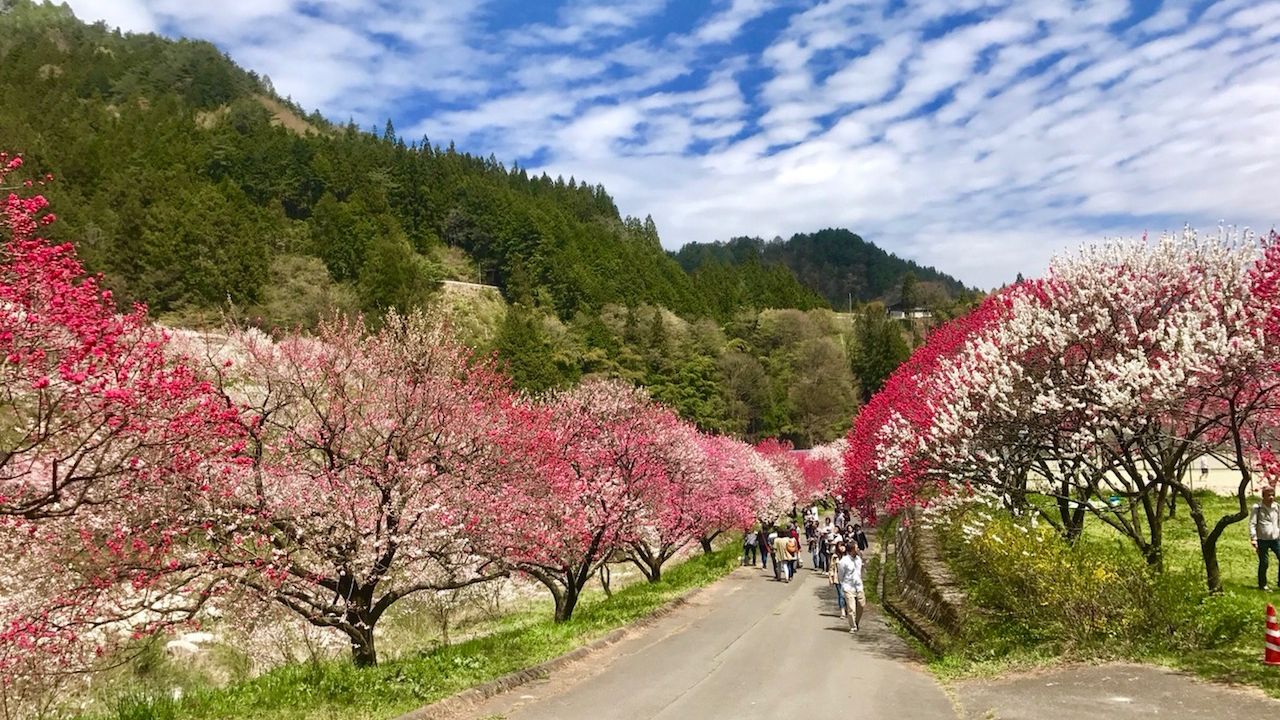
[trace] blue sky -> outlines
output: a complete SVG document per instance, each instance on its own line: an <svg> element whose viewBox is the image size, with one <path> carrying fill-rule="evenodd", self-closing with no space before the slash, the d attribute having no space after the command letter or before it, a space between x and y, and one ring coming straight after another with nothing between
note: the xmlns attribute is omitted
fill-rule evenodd
<svg viewBox="0 0 1280 720"><path fill-rule="evenodd" d="M757 0L595 2L270 0L70 0L78 16L131 30L211 39L243 65L269 76L278 91L339 121L351 118L369 128L391 118L399 132L557 174L605 184L625 214L653 215L667 247L744 235L771 237L835 226L848 227L889 250L940 268L982 288L1041 272L1052 255L1104 237L1194 227L1213 232L1223 222L1266 231L1280 221L1280 0L1165 1L1147 0L912 0L797 2Z"/></svg>

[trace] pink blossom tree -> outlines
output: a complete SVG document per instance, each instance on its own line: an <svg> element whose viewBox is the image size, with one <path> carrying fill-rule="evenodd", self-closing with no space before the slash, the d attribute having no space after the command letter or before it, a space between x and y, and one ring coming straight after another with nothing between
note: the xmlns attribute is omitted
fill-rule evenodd
<svg viewBox="0 0 1280 720"><path fill-rule="evenodd" d="M803 491L803 478L789 442L768 438L755 445L753 463L756 477L760 478L764 493L758 498L757 513L761 521L772 524L784 517L794 518L797 503Z"/></svg>
<svg viewBox="0 0 1280 720"><path fill-rule="evenodd" d="M753 461L758 455L749 444L725 436L703 436L700 440L703 450L706 477L699 485L700 501L698 539L704 553L711 553L713 540L726 531L746 529L756 522L762 497L772 492L765 477L758 473Z"/></svg>
<svg viewBox="0 0 1280 720"><path fill-rule="evenodd" d="M797 504L808 499L808 490L805 486L804 470L800 466L801 456L789 442L774 438L766 438L755 444L755 452L777 471L776 481L785 484L786 488L776 492L775 502L780 503L784 500L791 500L791 505L781 512L768 519L775 520L784 515L791 519L795 519Z"/></svg>
<svg viewBox="0 0 1280 720"><path fill-rule="evenodd" d="M348 636L355 665L376 665L375 626L393 604L416 593L462 587L492 579L505 571L475 552L468 533L469 500L499 496L506 479L494 435L510 404L508 384L488 360L474 360L443 323L427 316L389 314L378 332L369 335L360 322L340 318L322 324L315 337L293 335L274 341L253 332L237 332L226 347L213 347L206 353L224 391L244 408L242 417L253 461L249 476L232 491L192 511L194 545L208 550L197 562L228 588L286 607L316 626L333 628Z"/></svg>
<svg viewBox="0 0 1280 720"><path fill-rule="evenodd" d="M1162 566L1164 519L1181 497L1197 526L1209 590L1221 589L1215 544L1225 529L1245 517L1246 494L1258 453L1266 449L1276 413L1276 375L1267 367L1272 350L1261 328L1268 301L1254 294L1259 246L1251 237L1200 238L1189 232L1155 242L1119 242L1088 248L1076 256L1057 260L1037 291L1014 299L1010 320L988 339L1000 352L973 353L963 372L986 386L982 392L955 395L930 442L941 465L955 466L961 458L980 459L987 467L986 478L999 478L995 469L1011 457L991 441L1004 435L1003 448L1018 448L1037 489L1056 499L1068 539L1079 533L1078 524L1066 523L1066 509L1085 510L1133 540L1152 566ZM1186 480L1193 460L1213 454L1240 473L1236 510L1210 521ZM1120 497L1120 509L1089 501ZM953 373L942 380L964 387ZM1009 432L1021 425L1017 441ZM969 473L976 483L984 474Z"/></svg>
<svg viewBox="0 0 1280 720"><path fill-rule="evenodd" d="M627 558L636 566L650 583L659 582L664 564L705 531L715 476L710 467L698 431L666 411L654 412L653 438L659 458L643 487L636 488L642 507L636 518L634 532L626 543Z"/></svg>

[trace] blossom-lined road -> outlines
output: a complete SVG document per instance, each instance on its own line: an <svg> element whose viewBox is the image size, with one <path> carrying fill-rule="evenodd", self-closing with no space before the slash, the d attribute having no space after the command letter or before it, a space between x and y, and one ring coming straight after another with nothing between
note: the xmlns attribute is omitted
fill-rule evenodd
<svg viewBox="0 0 1280 720"><path fill-rule="evenodd" d="M659 620L656 624L548 679L495 697L473 710L472 717L514 720L735 718L739 720L791 716L799 709L816 716L913 720L956 719L956 714L946 694L916 661L906 644L883 622L877 609L870 608L859 634L851 637L845 621L838 617L826 578L805 567L790 585L768 581L760 568L742 569L693 598L689 605Z"/></svg>
<svg viewBox="0 0 1280 720"><path fill-rule="evenodd" d="M1207 683L1163 668L1135 665L1067 666L1043 672L961 682L944 689L930 676L904 641L885 623L878 607L870 606L860 634L852 637L836 613L825 578L803 568L791 584L774 583L759 568L743 568L692 598L688 604L625 639L554 673L551 678L518 687L465 710L464 716L472 720L729 720L806 716L882 720L1034 720L1047 717L1099 717L1128 720L1157 716L1171 720L1214 720L1271 717L1280 712L1280 703L1257 692Z"/></svg>

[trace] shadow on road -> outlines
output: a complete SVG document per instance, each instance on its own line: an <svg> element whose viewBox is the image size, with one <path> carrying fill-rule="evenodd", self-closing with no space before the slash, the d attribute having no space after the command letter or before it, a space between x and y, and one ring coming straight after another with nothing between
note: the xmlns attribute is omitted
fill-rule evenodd
<svg viewBox="0 0 1280 720"><path fill-rule="evenodd" d="M821 612L820 617L830 619L827 630L844 633L863 650L881 658L897 662L918 662L922 658L897 635L896 631L885 622L880 606L868 603L865 610L860 630L855 634L849 634L846 620L840 618L837 612L834 586L825 583L813 589L814 595L822 602L828 603L833 612Z"/></svg>

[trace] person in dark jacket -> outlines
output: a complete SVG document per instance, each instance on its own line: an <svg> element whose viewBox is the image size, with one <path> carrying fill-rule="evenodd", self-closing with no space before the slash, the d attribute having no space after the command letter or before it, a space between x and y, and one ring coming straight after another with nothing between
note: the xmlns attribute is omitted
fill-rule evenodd
<svg viewBox="0 0 1280 720"><path fill-rule="evenodd" d="M868 540L859 523L854 523L847 539L853 541L861 552L865 552L868 547Z"/></svg>

